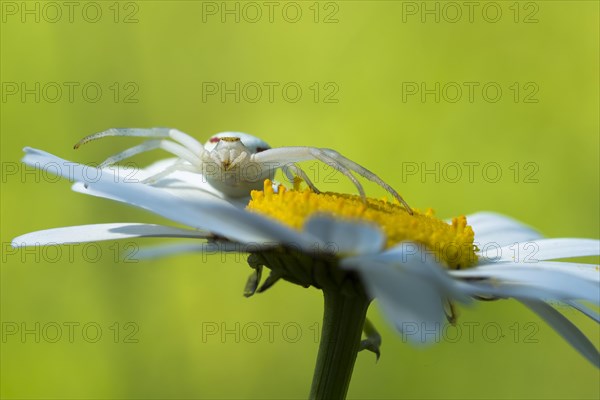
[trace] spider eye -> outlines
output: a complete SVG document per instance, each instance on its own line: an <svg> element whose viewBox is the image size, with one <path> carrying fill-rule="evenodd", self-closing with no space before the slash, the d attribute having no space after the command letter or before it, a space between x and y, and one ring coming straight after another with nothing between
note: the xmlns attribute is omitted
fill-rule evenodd
<svg viewBox="0 0 600 400"><path fill-rule="evenodd" d="M220 137L219 139L226 142L239 142L240 140L240 138L236 137Z"/></svg>
<svg viewBox="0 0 600 400"><path fill-rule="evenodd" d="M212 143L216 143L220 141L220 138L218 137L213 137L209 139L209 142Z"/></svg>
<svg viewBox="0 0 600 400"><path fill-rule="evenodd" d="M268 147L257 147L256 149L256 153L262 152L263 151L271 149Z"/></svg>

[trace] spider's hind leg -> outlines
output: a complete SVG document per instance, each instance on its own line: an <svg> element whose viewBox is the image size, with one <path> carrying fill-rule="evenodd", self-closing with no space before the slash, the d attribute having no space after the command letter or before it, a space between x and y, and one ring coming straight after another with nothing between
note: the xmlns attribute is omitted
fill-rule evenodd
<svg viewBox="0 0 600 400"><path fill-rule="evenodd" d="M336 151L331 149L320 149L320 151L338 163L345 166L346 168L379 185L395 197L405 208L409 214L413 215L413 212L411 208L398 192L389 185L374 173L357 163L345 157Z"/></svg>

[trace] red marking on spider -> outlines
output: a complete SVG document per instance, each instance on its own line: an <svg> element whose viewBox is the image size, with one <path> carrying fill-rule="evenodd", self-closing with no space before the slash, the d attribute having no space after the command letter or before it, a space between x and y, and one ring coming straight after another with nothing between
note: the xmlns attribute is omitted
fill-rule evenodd
<svg viewBox="0 0 600 400"><path fill-rule="evenodd" d="M220 141L220 138L216 137L210 138L210 143L216 143Z"/></svg>

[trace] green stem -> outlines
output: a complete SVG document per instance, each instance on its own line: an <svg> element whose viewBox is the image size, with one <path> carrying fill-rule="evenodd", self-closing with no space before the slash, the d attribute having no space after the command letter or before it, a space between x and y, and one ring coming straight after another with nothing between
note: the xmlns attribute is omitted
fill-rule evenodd
<svg viewBox="0 0 600 400"><path fill-rule="evenodd" d="M335 290L323 290L325 307L320 345L309 399L318 400L324 399L332 400L345 398L350 382L354 365L359 349L363 327L369 302L363 295L346 296Z"/></svg>

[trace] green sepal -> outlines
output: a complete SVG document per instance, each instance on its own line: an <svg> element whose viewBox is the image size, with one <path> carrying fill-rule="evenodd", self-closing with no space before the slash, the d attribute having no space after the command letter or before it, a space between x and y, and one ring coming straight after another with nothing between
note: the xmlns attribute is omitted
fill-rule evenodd
<svg viewBox="0 0 600 400"><path fill-rule="evenodd" d="M363 327L363 331L366 336L366 339L362 340L360 344L359 351L366 350L373 352L376 356L376 363L379 359L381 354L380 349L382 342L382 338L381 336L369 319L366 319Z"/></svg>
<svg viewBox="0 0 600 400"><path fill-rule="evenodd" d="M264 266L260 265L252 266L253 270L246 283L244 290L244 297L250 297L256 293L262 274L263 267Z"/></svg>

